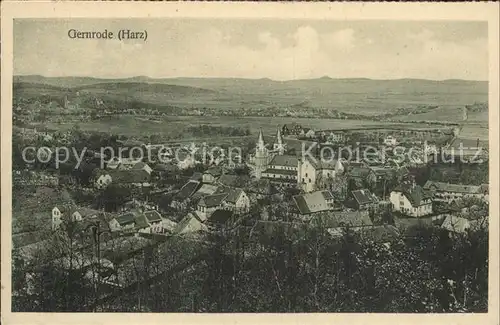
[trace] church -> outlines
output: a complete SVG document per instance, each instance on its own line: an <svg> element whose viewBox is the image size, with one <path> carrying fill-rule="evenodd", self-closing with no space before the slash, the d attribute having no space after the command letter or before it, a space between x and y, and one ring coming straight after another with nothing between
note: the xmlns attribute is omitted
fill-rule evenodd
<svg viewBox="0 0 500 325"><path fill-rule="evenodd" d="M319 159L308 158L304 157L300 158L294 155L285 155L286 145L283 140L280 129L278 128L275 143L274 141L272 149L268 149L264 141L262 131L260 131L256 146L255 153L253 157L254 176L258 179L267 179L274 183L290 187L299 187L306 192L311 192L315 190L318 181L323 177L334 178L345 170L340 160L323 162Z"/></svg>

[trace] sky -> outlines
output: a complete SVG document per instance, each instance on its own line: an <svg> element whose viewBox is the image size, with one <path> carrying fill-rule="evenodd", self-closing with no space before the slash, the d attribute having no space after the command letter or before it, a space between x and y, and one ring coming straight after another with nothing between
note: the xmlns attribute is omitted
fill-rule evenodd
<svg viewBox="0 0 500 325"><path fill-rule="evenodd" d="M266 78L276 80L308 79L328 76L332 78L360 78L383 79L416 78L438 80L451 79L488 80L488 35L486 22L420 21L413 22L395 21L345 21L237 19L233 20L156 18L152 19L74 19L70 20L54 19L15 19L14 24L14 75L70 76L85 76L107 78L146 76L154 78L189 77ZM148 40L84 40L70 39L67 31L71 29L82 31L112 31L116 36L120 29L147 31Z"/></svg>

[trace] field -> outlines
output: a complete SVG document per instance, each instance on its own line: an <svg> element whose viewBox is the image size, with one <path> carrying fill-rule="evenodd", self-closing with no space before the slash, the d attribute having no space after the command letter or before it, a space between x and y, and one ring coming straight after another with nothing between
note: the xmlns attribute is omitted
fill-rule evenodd
<svg viewBox="0 0 500 325"><path fill-rule="evenodd" d="M274 135L278 127L282 127L285 124L297 123L304 127L312 128L316 130L345 129L351 129L364 128L372 126L387 126L392 125L400 127L417 128L425 128L430 127L423 123L421 124L409 123L405 124L389 123L381 121L359 120L347 120L300 118L274 117L214 117L202 116L154 117L154 120L146 117L130 116L120 116L91 121L68 123L42 123L34 126L43 126L49 129L62 131L71 129L76 123L83 131L101 132L138 137L148 136L154 134L160 134L166 136L180 138L176 135L185 133L187 127L201 125L209 125L226 127L229 126L245 129L249 129L253 135L257 135L260 129L266 135Z"/></svg>
<svg viewBox="0 0 500 325"><path fill-rule="evenodd" d="M413 79L387 80L355 79L341 79L323 78L306 80L276 81L265 79L237 79L195 78L153 79L142 77L126 79L99 79L72 77L64 78L46 78L39 76L15 76L14 81L14 91L19 96L30 96L42 93L63 96L68 93L71 101L77 92L81 96L98 97L104 100L132 100L143 103L168 107L172 106L187 110L201 109L206 108L227 111L244 111L251 112L281 109L304 113L312 109L335 110L340 112L370 116L390 113L401 108L408 109L436 104L442 111L436 117L442 120L448 121L454 110L476 102L488 102L488 82L455 80L436 81Z"/></svg>

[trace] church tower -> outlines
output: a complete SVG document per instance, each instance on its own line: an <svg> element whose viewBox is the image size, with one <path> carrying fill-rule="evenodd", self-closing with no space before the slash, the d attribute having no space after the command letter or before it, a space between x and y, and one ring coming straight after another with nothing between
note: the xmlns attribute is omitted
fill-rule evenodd
<svg viewBox="0 0 500 325"><path fill-rule="evenodd" d="M274 144L274 151L279 155L284 155L285 150L282 137L280 128L278 126L277 132L276 141Z"/></svg>
<svg viewBox="0 0 500 325"><path fill-rule="evenodd" d="M256 145L255 160L255 174L257 179L261 179L261 173L265 170L267 169L268 159L269 155L268 151L265 147L264 141L263 138L262 130L260 130L259 135L259 137Z"/></svg>

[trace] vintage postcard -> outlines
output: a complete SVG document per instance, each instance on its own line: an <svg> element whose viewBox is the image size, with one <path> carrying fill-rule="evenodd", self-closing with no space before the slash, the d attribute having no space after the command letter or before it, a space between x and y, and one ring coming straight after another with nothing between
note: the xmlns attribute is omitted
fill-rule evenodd
<svg viewBox="0 0 500 325"><path fill-rule="evenodd" d="M499 164L499 3L227 3L7 2L2 5L1 207L2 219L2 321L6 324L57 323L65 324L98 323L303 323L498 324Z"/></svg>

